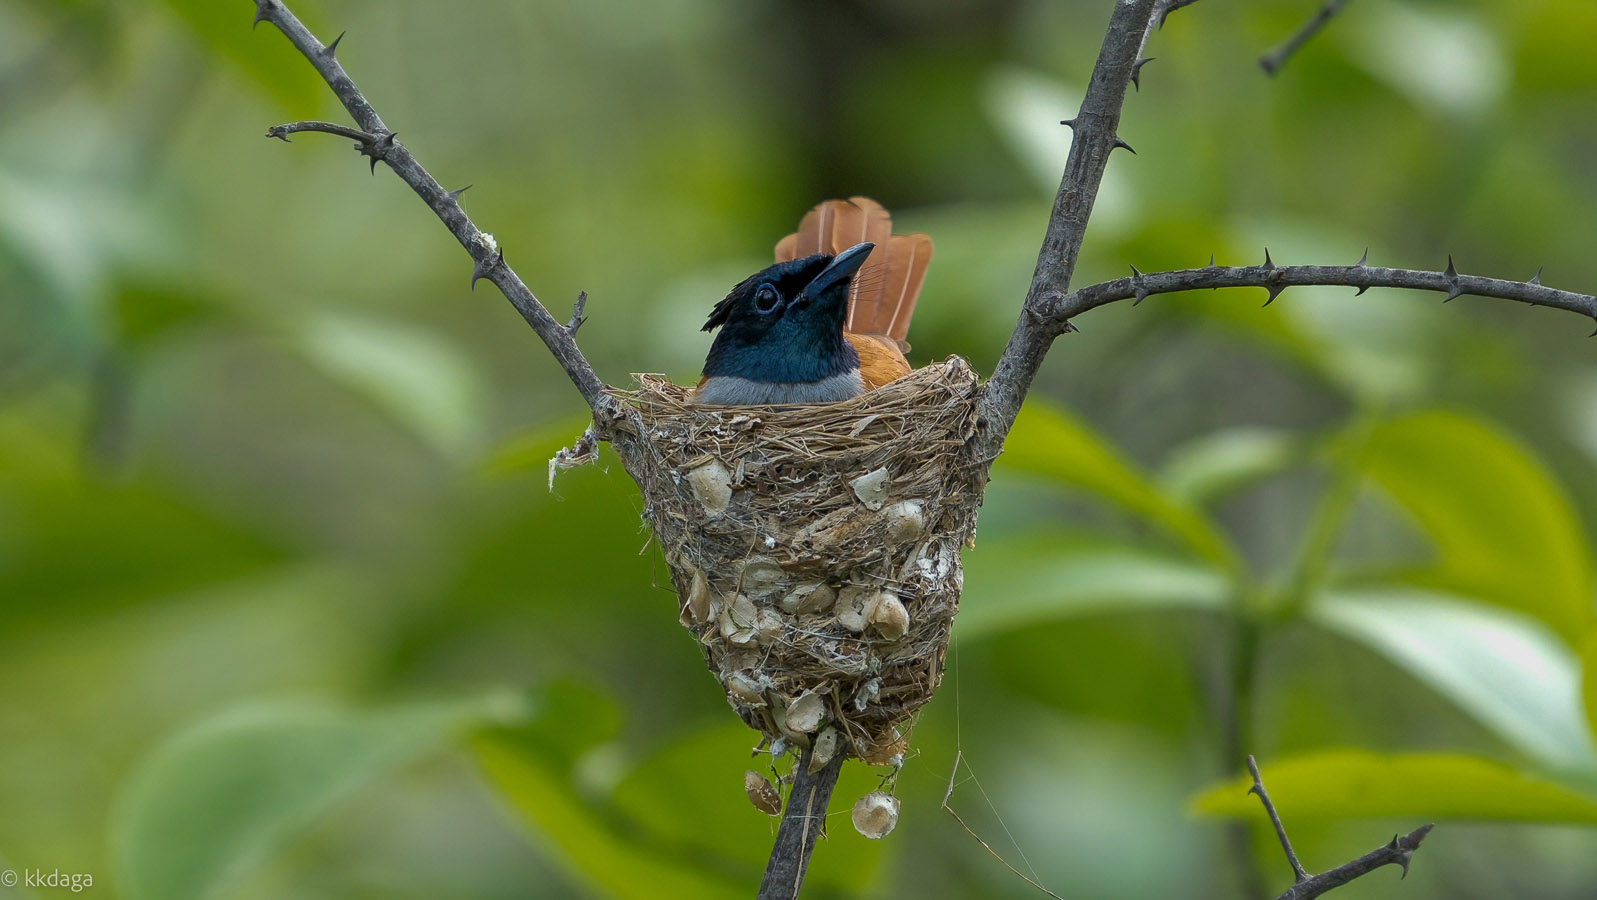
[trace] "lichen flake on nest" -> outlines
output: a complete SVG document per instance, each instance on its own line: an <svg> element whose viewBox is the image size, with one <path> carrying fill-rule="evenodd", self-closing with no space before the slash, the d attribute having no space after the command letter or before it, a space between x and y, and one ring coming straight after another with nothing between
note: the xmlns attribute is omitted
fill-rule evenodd
<svg viewBox="0 0 1597 900"><path fill-rule="evenodd" d="M834 404L772 407L706 407L689 402L690 390L658 376L641 376L635 391L615 392L635 413L633 432L618 437L635 443L632 474L645 492L645 513L671 568L683 625L695 635L736 712L772 740L805 745L832 729L843 734L852 755L881 764L904 752L908 720L940 683L947 640L962 584L959 550L973 536L985 475L968 450L976 421L977 377L964 361L954 356L855 399Z"/></svg>

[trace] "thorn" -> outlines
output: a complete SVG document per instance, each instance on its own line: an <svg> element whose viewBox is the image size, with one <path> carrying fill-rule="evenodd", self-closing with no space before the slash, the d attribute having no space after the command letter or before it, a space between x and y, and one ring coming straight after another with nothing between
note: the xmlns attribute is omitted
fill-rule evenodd
<svg viewBox="0 0 1597 900"><path fill-rule="evenodd" d="M1061 333L1067 334L1075 332L1079 333L1080 329L1068 320L1065 323Z"/></svg>
<svg viewBox="0 0 1597 900"><path fill-rule="evenodd" d="M1127 143L1117 136L1116 135L1112 148L1124 148L1136 156L1136 151Z"/></svg>
<svg viewBox="0 0 1597 900"><path fill-rule="evenodd" d="M370 158L370 165L371 173L375 175L375 166L377 161L385 159L387 152L393 147L397 132L386 132L372 141L355 145L355 149L362 154Z"/></svg>
<svg viewBox="0 0 1597 900"><path fill-rule="evenodd" d="M451 201L458 202L459 197L474 185L469 184L457 190L446 192Z"/></svg>
<svg viewBox="0 0 1597 900"><path fill-rule="evenodd" d="M286 143L291 142L287 135L287 132L280 126L271 126L264 135L269 138L276 138Z"/></svg>
<svg viewBox="0 0 1597 900"><path fill-rule="evenodd" d="M1459 274L1455 268L1453 257L1449 253L1447 269L1442 273L1449 283L1449 292L1443 303L1450 302L1464 293L1458 283Z"/></svg>
<svg viewBox="0 0 1597 900"><path fill-rule="evenodd" d="M1366 267L1367 265L1369 250L1367 246L1360 260L1356 263L1356 267Z"/></svg>
<svg viewBox="0 0 1597 900"><path fill-rule="evenodd" d="M1357 290L1355 296L1360 296L1368 290L1368 286L1360 286Z"/></svg>
<svg viewBox="0 0 1597 900"><path fill-rule="evenodd" d="M1395 860L1401 867L1403 873L1399 880L1405 880L1413 854L1413 850L1403 850L1400 845L1398 835L1394 835L1392 841L1387 845L1386 849L1393 851L1397 851L1397 859Z"/></svg>
<svg viewBox="0 0 1597 900"><path fill-rule="evenodd" d="M1265 286L1269 294L1268 298L1263 306L1268 307L1276 298L1281 293L1286 289L1286 285L1276 284Z"/></svg>
<svg viewBox="0 0 1597 900"><path fill-rule="evenodd" d="M271 17L272 7L273 0L256 0L257 5L257 9L252 22L252 31L261 21L269 21Z"/></svg>
<svg viewBox="0 0 1597 900"><path fill-rule="evenodd" d="M488 259L475 262L469 287L473 290L478 280L487 276L503 262L503 249L496 246L494 256Z"/></svg>
<svg viewBox="0 0 1597 900"><path fill-rule="evenodd" d="M1216 263L1215 254L1211 253L1210 259L1206 268L1216 268Z"/></svg>
<svg viewBox="0 0 1597 900"><path fill-rule="evenodd" d="M1071 127L1073 130L1076 126L1078 118L1073 118L1061 120L1059 124Z"/></svg>
<svg viewBox="0 0 1597 900"><path fill-rule="evenodd" d="M1536 274L1529 280L1528 284L1541 285L1541 278L1544 266L1539 266Z"/></svg>
<svg viewBox="0 0 1597 900"><path fill-rule="evenodd" d="M1593 330L1595 331L1590 335L1587 337L1597 337L1597 330ZM1594 321L1597 321L1597 317L1594 317Z"/></svg>
<svg viewBox="0 0 1597 900"><path fill-rule="evenodd" d="M1135 298L1133 303L1133 307L1139 305L1149 294L1143 284L1142 274L1134 265L1130 265Z"/></svg>
<svg viewBox="0 0 1597 900"><path fill-rule="evenodd" d="M1131 82L1136 90L1140 93L1140 73L1144 65L1153 61L1157 58L1141 58L1136 61L1132 71Z"/></svg>
<svg viewBox="0 0 1597 900"><path fill-rule="evenodd" d="M1268 270L1273 270L1275 266L1272 261L1270 253L1267 247L1265 249L1265 259L1262 265L1262 267Z"/></svg>
<svg viewBox="0 0 1597 900"><path fill-rule="evenodd" d="M567 332L574 338L582 325L588 320L584 313L588 296L587 291L579 291L579 296L575 302L572 315L566 326Z"/></svg>
<svg viewBox="0 0 1597 900"><path fill-rule="evenodd" d="M332 42L323 48L322 53L328 58L335 58L337 47L347 32L342 32Z"/></svg>

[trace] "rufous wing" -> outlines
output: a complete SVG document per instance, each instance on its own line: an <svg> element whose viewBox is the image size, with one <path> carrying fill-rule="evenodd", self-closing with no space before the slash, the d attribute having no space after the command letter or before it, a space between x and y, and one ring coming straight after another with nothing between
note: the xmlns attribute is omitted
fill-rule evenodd
<svg viewBox="0 0 1597 900"><path fill-rule="evenodd" d="M884 334L859 334L845 331L844 336L854 348L859 359L859 370L867 390L872 390L910 373L911 369L898 342Z"/></svg>
<svg viewBox="0 0 1597 900"><path fill-rule="evenodd" d="M932 252L931 238L923 234L893 235L890 214L877 202L861 195L844 200L828 200L816 205L803 217L797 231L781 239L775 247L778 263L820 252L837 253L866 240L877 245L852 280L849 317L845 323L845 331L855 334L885 335L903 349L918 296Z"/></svg>

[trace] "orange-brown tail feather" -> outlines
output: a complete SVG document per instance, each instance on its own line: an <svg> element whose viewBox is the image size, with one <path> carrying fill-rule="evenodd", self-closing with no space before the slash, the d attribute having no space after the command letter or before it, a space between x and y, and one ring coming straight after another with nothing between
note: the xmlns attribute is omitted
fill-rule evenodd
<svg viewBox="0 0 1597 900"><path fill-rule="evenodd" d="M871 241L877 246L853 278L847 332L862 334L884 334L901 343L905 340L932 251L931 239L924 234L892 235L890 214L871 198L856 196L846 200L828 200L816 205L802 219L798 231L783 238L776 246L776 260L780 262L820 252L837 253L863 241Z"/></svg>

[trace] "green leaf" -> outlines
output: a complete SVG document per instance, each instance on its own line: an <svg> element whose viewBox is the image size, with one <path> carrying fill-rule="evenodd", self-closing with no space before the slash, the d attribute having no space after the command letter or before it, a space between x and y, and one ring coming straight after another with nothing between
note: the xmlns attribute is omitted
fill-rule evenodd
<svg viewBox="0 0 1597 900"><path fill-rule="evenodd" d="M464 354L435 334L394 321L368 316L325 313L310 318L300 337L307 357L329 375L373 400L386 412L445 455L468 454L476 443L485 389L475 365Z"/></svg>
<svg viewBox="0 0 1597 900"><path fill-rule="evenodd" d="M550 856L577 878L605 896L628 900L653 900L660 897L689 897L715 900L747 897L749 886L699 871L681 858L681 854L653 848L620 835L577 795L569 779L543 759L511 741L485 736L475 742L477 757L489 779L542 840L558 852ZM678 812L701 827L712 827L695 807L687 807Z"/></svg>
<svg viewBox="0 0 1597 900"><path fill-rule="evenodd" d="M311 64L274 27L251 28L252 10L248 5L214 0L165 0L165 5L184 21L209 51L233 64L277 101L286 112L305 119L319 107L327 89Z"/></svg>
<svg viewBox="0 0 1597 900"><path fill-rule="evenodd" d="M1589 733L1597 738L1597 630L1593 630L1585 640L1581 654L1583 706Z"/></svg>
<svg viewBox="0 0 1597 900"><path fill-rule="evenodd" d="M1597 754L1580 714L1580 678L1576 656L1544 625L1526 616L1428 591L1406 588L1331 591L1311 605L1307 616L1318 625L1381 653L1522 751L1548 767L1570 771L1597 772Z"/></svg>
<svg viewBox="0 0 1597 900"><path fill-rule="evenodd" d="M1059 408L1033 400L1025 405L1008 438L998 464L1009 470L1030 473L1066 485L1084 489L1158 525L1201 556L1229 570L1239 565L1234 550L1207 518L1189 505L1165 496L1128 460L1089 428Z"/></svg>
<svg viewBox="0 0 1597 900"><path fill-rule="evenodd" d="M131 899L188 900L215 896L281 849L328 810L383 775L450 742L461 731L519 715L519 701L501 695L456 702L416 704L368 712L345 711L306 703L263 704L232 709L176 735L142 762L125 783L113 820L114 853L121 883Z"/></svg>
<svg viewBox="0 0 1597 900"><path fill-rule="evenodd" d="M1291 431L1263 427L1235 427L1210 432L1173 449L1167 457L1158 481L1166 495L1194 506L1210 502L1259 480L1287 469L1302 457L1302 440Z"/></svg>
<svg viewBox="0 0 1597 900"><path fill-rule="evenodd" d="M1589 824L1597 823L1597 800L1494 761L1467 755L1439 753L1386 755L1357 749L1338 749L1260 762L1262 778L1284 820L1402 817L1428 821L1446 819ZM1252 779L1245 775L1197 794L1191 808L1200 815L1264 819L1258 798L1248 793Z"/></svg>
<svg viewBox="0 0 1597 900"><path fill-rule="evenodd" d="M1567 641L1577 642L1592 622L1593 564L1585 536L1566 494L1529 450L1486 422L1447 412L1421 412L1377 427L1362 462L1367 472L1414 520L1435 544L1435 564L1414 574L1417 582L1525 612L1549 624Z"/></svg>
<svg viewBox="0 0 1597 900"><path fill-rule="evenodd" d="M117 337L125 347L148 350L159 341L183 330L225 319L230 313L218 299L175 286L163 285L123 284L118 286L112 309Z"/></svg>
<svg viewBox="0 0 1597 900"><path fill-rule="evenodd" d="M1063 535L1052 534L985 542L965 554L966 596L957 622L961 638L978 638L1011 629L1069 617L1114 612L1138 612L1163 608L1222 609L1230 594L1230 584L1223 571L1144 550L1116 547L1086 546Z"/></svg>
<svg viewBox="0 0 1597 900"><path fill-rule="evenodd" d="M206 584L219 583L267 570L293 556L286 548L194 501L190 491L144 472L123 484L104 484L87 477L76 462L81 451L76 429L55 421L41 425L23 411L0 412L0 598L0 630L13 631L28 622L45 622L62 615L79 616L94 606L126 606L157 600ZM85 564L85 548L92 548L92 564Z"/></svg>

